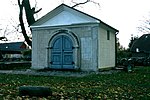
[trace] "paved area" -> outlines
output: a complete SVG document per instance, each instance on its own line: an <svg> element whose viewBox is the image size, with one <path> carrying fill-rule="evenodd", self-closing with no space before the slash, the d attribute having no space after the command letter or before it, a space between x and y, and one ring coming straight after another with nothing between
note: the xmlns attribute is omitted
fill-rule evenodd
<svg viewBox="0 0 150 100"><path fill-rule="evenodd" d="M29 75L33 75L48 76L58 76L73 77L81 77L86 76L92 74L110 74L119 72L119 70L112 70L100 72L78 72L64 71L39 71L28 69L26 70L0 70L0 73L5 74L18 74Z"/></svg>

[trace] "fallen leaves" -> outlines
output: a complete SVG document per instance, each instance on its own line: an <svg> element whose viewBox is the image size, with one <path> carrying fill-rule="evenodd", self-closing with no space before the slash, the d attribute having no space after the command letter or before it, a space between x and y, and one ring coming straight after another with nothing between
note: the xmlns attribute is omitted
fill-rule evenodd
<svg viewBox="0 0 150 100"><path fill-rule="evenodd" d="M13 100L31 100L35 99L42 100L47 100L51 99L55 100L56 99L61 100L70 99L74 100L75 99L113 99L117 100L124 99L150 99L150 77L149 70L150 72L150 67L146 67L144 71L144 68L135 70L133 73L126 73L124 72L106 75L104 73L103 75L99 74L93 74L88 76L82 77L50 77L38 76L18 75L14 75L0 74L0 99L9 100L9 99ZM49 86L52 90L52 96L44 97L32 97L26 96L22 97L18 96L18 87L23 85L42 86Z"/></svg>

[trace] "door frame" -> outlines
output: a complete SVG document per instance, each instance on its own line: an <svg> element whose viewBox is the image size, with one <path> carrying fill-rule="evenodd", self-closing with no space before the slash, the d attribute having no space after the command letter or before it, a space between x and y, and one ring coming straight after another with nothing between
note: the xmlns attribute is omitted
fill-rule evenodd
<svg viewBox="0 0 150 100"><path fill-rule="evenodd" d="M61 30L54 32L50 37L50 39L48 44L47 53L48 51L47 55L48 54L47 58L48 56L47 64L48 68L52 69L50 68L52 68L51 65L50 61L51 63L51 54L52 50L53 40L54 42L56 38L62 35L67 37L72 41L73 45L73 57L74 65L74 69L80 69L80 50L79 46L80 42L78 38L74 33L67 30Z"/></svg>
<svg viewBox="0 0 150 100"><path fill-rule="evenodd" d="M73 55L74 57L73 52L73 45L72 40L68 37L64 35L60 35L59 37L58 35L56 39L55 37L55 41L54 39L52 44L53 46L51 49L51 53L52 57L50 58L51 60L50 65L51 63L52 68L57 69L74 69L74 65L73 61L74 63ZM56 57L58 61L55 61L54 58ZM69 59L65 61L66 57L68 58L69 56ZM69 48L65 48L67 47L66 43L67 43ZM56 45L56 49L55 47Z"/></svg>

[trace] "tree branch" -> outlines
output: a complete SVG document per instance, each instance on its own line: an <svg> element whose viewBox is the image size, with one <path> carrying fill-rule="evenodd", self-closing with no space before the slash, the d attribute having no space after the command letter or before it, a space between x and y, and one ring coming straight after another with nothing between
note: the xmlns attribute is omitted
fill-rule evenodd
<svg viewBox="0 0 150 100"><path fill-rule="evenodd" d="M34 15L35 14L41 11L42 9L43 8L38 9L40 10L34 11ZM33 8L32 7L32 9L33 9Z"/></svg>
<svg viewBox="0 0 150 100"><path fill-rule="evenodd" d="M91 1L89 0L84 1L86 2L78 3L75 2L72 0L73 3L76 3L73 7L72 5L73 8L80 5L85 4Z"/></svg>
<svg viewBox="0 0 150 100"><path fill-rule="evenodd" d="M142 18L144 19L143 20L140 20L141 24L138 28L137 26L138 31L140 31L140 32L149 34L150 33L150 11L149 14L146 18L146 16Z"/></svg>

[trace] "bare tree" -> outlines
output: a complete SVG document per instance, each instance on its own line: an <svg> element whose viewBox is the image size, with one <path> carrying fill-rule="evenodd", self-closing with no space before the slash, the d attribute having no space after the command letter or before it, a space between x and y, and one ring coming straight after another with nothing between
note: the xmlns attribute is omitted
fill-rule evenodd
<svg viewBox="0 0 150 100"><path fill-rule="evenodd" d="M32 40L31 42L29 35L28 37L27 32L24 24L23 15L23 8L24 8L26 15L26 19L28 23L29 26L33 24L35 21L34 14L39 12L41 9L40 9L36 11L35 12L35 7L31 8L29 0L22 0L22 2L19 0L18 0L19 12L20 10L19 16L20 28L21 26L22 33L24 37L26 42L27 42L28 45L32 47Z"/></svg>
<svg viewBox="0 0 150 100"><path fill-rule="evenodd" d="M20 26L22 31L23 37L24 35L25 40L29 46L32 46L32 43L27 34L26 31L23 19L23 9L24 5L23 4L24 0L22 2L22 4L20 0L18 0L19 10L20 10L19 17Z"/></svg>
<svg viewBox="0 0 150 100"><path fill-rule="evenodd" d="M143 20L141 20L141 25L138 27L137 27L139 31L143 33L147 33L150 34L150 11L149 14L146 18L145 16Z"/></svg>

